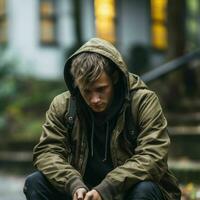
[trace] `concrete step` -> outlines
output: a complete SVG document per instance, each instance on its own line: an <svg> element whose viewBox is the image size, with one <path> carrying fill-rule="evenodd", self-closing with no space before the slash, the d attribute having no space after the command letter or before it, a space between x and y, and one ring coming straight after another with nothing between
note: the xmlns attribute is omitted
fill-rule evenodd
<svg viewBox="0 0 200 200"><path fill-rule="evenodd" d="M195 135L200 137L200 122L199 125L191 126L187 125L183 125L169 126L168 129L170 135L172 136L177 135L181 136L186 135Z"/></svg>
<svg viewBox="0 0 200 200"><path fill-rule="evenodd" d="M200 171L200 161L194 161L186 159L181 159L179 160L170 160L168 161L169 167L172 169L181 170L188 171L186 170L195 171Z"/></svg>
<svg viewBox="0 0 200 200"><path fill-rule="evenodd" d="M183 157L193 160L200 160L200 153L199 148L200 134L175 134L177 135L172 135L170 136L171 140L171 143L169 153L170 158L176 159L175 160L180 158Z"/></svg>
<svg viewBox="0 0 200 200"><path fill-rule="evenodd" d="M32 162L32 151L0 151L0 162Z"/></svg>
<svg viewBox="0 0 200 200"><path fill-rule="evenodd" d="M32 152L20 151L0 151L0 171L7 173L11 173L22 174L29 174L33 171L34 171L32 160Z"/></svg>
<svg viewBox="0 0 200 200"><path fill-rule="evenodd" d="M4 140L0 140L0 151L4 151L6 150L14 152L15 151L32 151L32 150L38 141L25 141L27 140L20 141L22 140L18 141L13 141L9 139L2 139Z"/></svg>
<svg viewBox="0 0 200 200"><path fill-rule="evenodd" d="M168 121L168 124L171 126L186 125L184 126L188 125L192 126L196 125L200 125L200 112L190 112L186 113L188 112L182 113L180 112L176 113L178 112L174 112L172 113L168 113L167 112L166 117Z"/></svg>
<svg viewBox="0 0 200 200"><path fill-rule="evenodd" d="M190 112L195 111L193 112L200 111L200 96L195 96L197 97L188 97L182 98L182 96L179 102L176 106L175 108L174 106L172 112L174 112L174 110L184 112Z"/></svg>
<svg viewBox="0 0 200 200"><path fill-rule="evenodd" d="M200 184L200 160L198 161L189 160L185 159L181 159L179 160L170 160L168 161L169 167L169 169L173 171L175 175L178 179L180 183L186 183L191 182L195 183Z"/></svg>

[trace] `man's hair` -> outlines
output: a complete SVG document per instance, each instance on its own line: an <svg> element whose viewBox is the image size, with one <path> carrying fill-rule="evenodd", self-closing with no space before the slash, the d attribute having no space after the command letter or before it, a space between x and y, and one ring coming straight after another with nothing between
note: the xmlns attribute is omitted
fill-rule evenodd
<svg viewBox="0 0 200 200"><path fill-rule="evenodd" d="M116 69L115 64L109 59L97 53L93 52L85 52L78 54L72 61L71 67L70 71L74 79L78 82L80 81L84 89L85 88L90 84L99 78L103 72L106 72L107 75L111 76Z"/></svg>

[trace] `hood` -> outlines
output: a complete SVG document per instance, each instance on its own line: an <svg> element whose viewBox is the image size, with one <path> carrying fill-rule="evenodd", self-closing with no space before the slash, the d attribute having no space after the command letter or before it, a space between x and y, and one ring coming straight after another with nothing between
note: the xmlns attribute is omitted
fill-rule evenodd
<svg viewBox="0 0 200 200"><path fill-rule="evenodd" d="M117 49L110 43L102 39L98 38L92 38L82 46L71 56L69 58L66 62L64 69L64 78L67 86L69 90L72 95L74 94L74 81L72 76L70 72L71 63L73 58L77 55L83 52L94 52L102 55L106 57L116 64L116 65L122 73L124 76L125 84L126 84L125 88L127 89L125 93L127 93L125 97L129 98L129 93L130 89L139 89L146 88L146 86L140 78L136 75L132 74L128 72L127 67L121 55Z"/></svg>

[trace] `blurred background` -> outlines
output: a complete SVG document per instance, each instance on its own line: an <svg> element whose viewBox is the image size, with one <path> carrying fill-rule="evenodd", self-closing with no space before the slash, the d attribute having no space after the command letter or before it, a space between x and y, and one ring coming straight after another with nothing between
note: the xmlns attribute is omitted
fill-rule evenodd
<svg viewBox="0 0 200 200"><path fill-rule="evenodd" d="M39 139L46 112L53 97L66 90L63 77L63 68L66 58L82 44L92 37L100 37L113 43L120 51L130 71L140 75L150 88L158 94L169 124L169 132L171 139L171 147L169 155L169 167L178 177L183 193L182 200L200 199L200 153L198 145L200 138L200 54L199 50L200 38L200 0L194 0L64 0L0 0L0 200L25 200L22 190L25 176L34 171L32 164L32 149Z"/></svg>

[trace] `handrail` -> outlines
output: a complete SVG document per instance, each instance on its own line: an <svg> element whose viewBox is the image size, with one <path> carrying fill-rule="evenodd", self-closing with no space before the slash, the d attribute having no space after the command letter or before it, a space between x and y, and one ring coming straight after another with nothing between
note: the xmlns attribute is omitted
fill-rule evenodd
<svg viewBox="0 0 200 200"><path fill-rule="evenodd" d="M200 49L199 49L195 51L187 54L169 62L147 72L145 74L141 75L141 79L145 82L150 82L155 80L171 72L176 70L176 69L180 68L185 64L194 59L199 57L200 59Z"/></svg>

